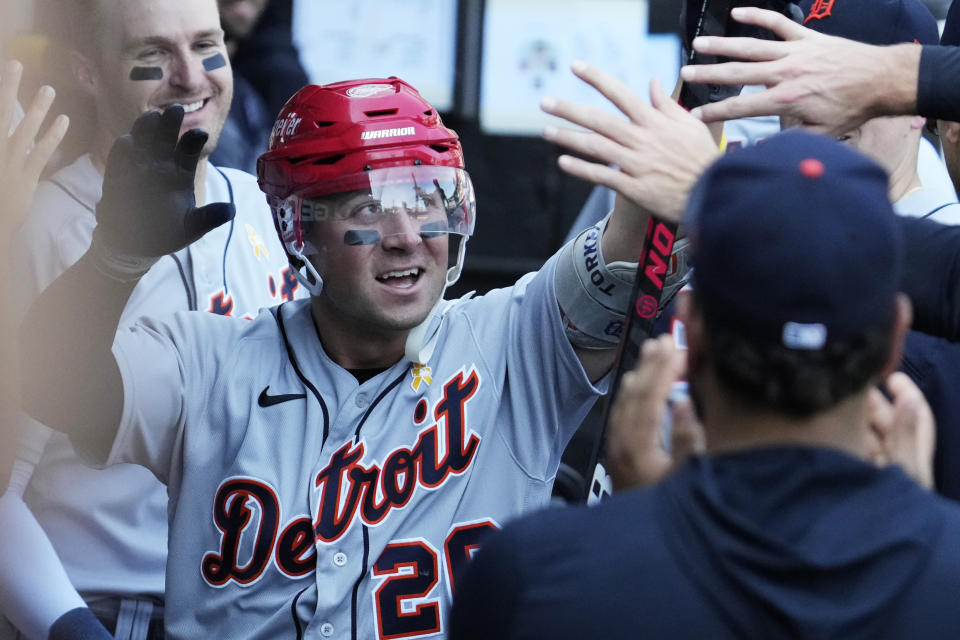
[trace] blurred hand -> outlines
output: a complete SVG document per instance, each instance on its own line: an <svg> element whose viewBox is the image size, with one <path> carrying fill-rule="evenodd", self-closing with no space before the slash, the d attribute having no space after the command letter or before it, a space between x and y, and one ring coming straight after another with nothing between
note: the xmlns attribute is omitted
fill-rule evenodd
<svg viewBox="0 0 960 640"><path fill-rule="evenodd" d="M871 389L869 401L872 439L869 452L870 459L878 465L897 464L921 485L928 489L933 487L933 459L936 434L933 414L921 391L907 375L901 372L896 372L887 377L886 386L893 400L889 400L878 389Z"/></svg>
<svg viewBox="0 0 960 640"><path fill-rule="evenodd" d="M59 115L38 140L37 135L55 96L53 89L48 86L41 87L20 122L14 119L19 115L17 99L22 75L22 64L13 60L4 66L0 80L0 239L6 249L27 213L40 176L66 132L68 125L67 116ZM5 256L0 272L0 362L4 362L0 375L0 488L6 487L17 447L12 418L17 401L17 355L14 341L16 334L11 309L10 295L11 285L10 266Z"/></svg>
<svg viewBox="0 0 960 640"><path fill-rule="evenodd" d="M675 349L672 335L666 334L642 344L640 360L634 370L624 375L609 416L607 448L607 465L615 491L655 484L692 455L705 451L705 437L703 429L696 417L689 398L672 404L671 446L669 451L662 445L661 428L673 383L683 376L686 365L686 352Z"/></svg>
<svg viewBox="0 0 960 640"><path fill-rule="evenodd" d="M26 111L23 120L14 126L17 98L22 75L22 65L15 60L5 65L0 83L0 207L2 214L0 218L5 243L19 226L27 212L40 176L67 131L69 120L65 115L59 115L38 139L38 134L55 96L54 90L48 86L41 87Z"/></svg>
<svg viewBox="0 0 960 640"><path fill-rule="evenodd" d="M616 78L587 63L578 62L572 65L573 72L616 105L626 119L598 108L555 98L544 98L541 107L544 111L588 130L584 131L548 126L543 133L545 139L597 160L592 162L566 155L559 156L558 163L561 169L577 177L612 188L618 192L618 201L624 198L642 211L668 221L680 222L690 189L701 173L720 154L709 130L664 93L657 79L651 83L649 104ZM608 164L616 165L619 169L611 168Z"/></svg>

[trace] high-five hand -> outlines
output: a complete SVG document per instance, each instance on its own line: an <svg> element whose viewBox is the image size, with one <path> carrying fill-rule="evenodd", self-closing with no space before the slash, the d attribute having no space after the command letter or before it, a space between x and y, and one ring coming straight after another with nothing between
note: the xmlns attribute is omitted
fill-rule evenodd
<svg viewBox="0 0 960 640"><path fill-rule="evenodd" d="M23 68L19 62L11 61L5 65L0 86L0 192L3 215L0 219L5 243L22 221L42 172L67 131L69 121L66 115L59 115L40 136L40 128L55 98L55 91L49 86L40 87L19 124L14 119L18 94Z"/></svg>
<svg viewBox="0 0 960 640"><path fill-rule="evenodd" d="M679 222L691 187L702 172L719 154L709 130L664 93L656 80L650 86L650 104L614 77L587 63L579 62L572 65L573 72L615 104L626 117L622 118L598 108L553 98L544 99L542 110L589 130L583 131L549 126L543 133L546 139L601 161L592 162L566 155L559 158L559 167L570 174L611 188L645 211L672 222Z"/></svg>
<svg viewBox="0 0 960 640"><path fill-rule="evenodd" d="M176 105L162 113L151 111L138 118L130 134L121 137L114 144L107 159L102 199L97 208L98 223L91 248L99 270L114 279L128 281L140 278L160 257L184 248L212 229L232 219L236 211L231 203L217 202L198 208L195 201L195 176L201 152L208 137L207 133L196 129L188 131L178 138L184 112L182 106Z"/></svg>

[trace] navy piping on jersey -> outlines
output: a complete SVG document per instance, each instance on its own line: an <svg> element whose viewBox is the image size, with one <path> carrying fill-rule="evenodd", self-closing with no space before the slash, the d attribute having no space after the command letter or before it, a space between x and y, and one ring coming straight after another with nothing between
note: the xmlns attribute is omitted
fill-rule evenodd
<svg viewBox="0 0 960 640"><path fill-rule="evenodd" d="M229 296L226 273L227 252L231 241L234 228L235 218L230 220L230 227L222 258L222 271L224 294ZM235 207L234 191L231 182L224 172L219 167L213 166L226 182L228 190L230 204Z"/></svg>
<svg viewBox="0 0 960 640"><path fill-rule="evenodd" d="M388 385L377 397L371 404L361 419L355 431L355 443L359 441L360 430L376 405L395 387L403 380L407 372L405 369L402 374Z"/></svg>
<svg viewBox="0 0 960 640"><path fill-rule="evenodd" d="M321 448L325 445L329 432L329 414L325 403L315 386L306 377L302 372L299 366L286 332L282 315L282 308L289 303L285 303L271 309L279 328L287 352L288 358L296 374L301 381L311 392L317 400L322 410L323 416L323 434Z"/></svg>
<svg viewBox="0 0 960 640"><path fill-rule="evenodd" d="M181 260L176 254L170 254L170 257L174 260L177 265L180 276L185 289L189 310L194 311L198 310L198 298L195 290L187 276Z"/></svg>
<svg viewBox="0 0 960 640"><path fill-rule="evenodd" d="M296 611L299 600L309 587L309 586L301 590L293 599L291 605L291 615L292 615L296 630L296 640L302 640L303 636L303 629Z"/></svg>
<svg viewBox="0 0 960 640"><path fill-rule="evenodd" d="M957 203L945 203L930 211L926 214L921 217L923 218L928 218L940 210L951 205Z"/></svg>
<svg viewBox="0 0 960 640"><path fill-rule="evenodd" d="M367 525L362 524L363 544L364 548L361 573L354 585L351 605L352 621L351 636L352 640L357 640L357 603L359 590L363 581L367 574L367 565L369 558L369 531ZM402 374L390 383L377 397L368 408L361 419L355 432L355 442L359 442L359 435L362 427L373 410L386 396L391 391L405 378L407 372L405 369Z"/></svg>
<svg viewBox="0 0 960 640"><path fill-rule="evenodd" d="M363 581L367 574L367 566L369 559L369 531L367 525L362 525L363 545L362 571L354 586L352 595L351 610L352 619L351 624L351 640L357 640L357 608L359 590Z"/></svg>
<svg viewBox="0 0 960 640"><path fill-rule="evenodd" d="M88 204L84 202L79 198L64 185L60 182L51 178L50 182L59 188L71 198L86 209L92 213L96 214L95 209Z"/></svg>

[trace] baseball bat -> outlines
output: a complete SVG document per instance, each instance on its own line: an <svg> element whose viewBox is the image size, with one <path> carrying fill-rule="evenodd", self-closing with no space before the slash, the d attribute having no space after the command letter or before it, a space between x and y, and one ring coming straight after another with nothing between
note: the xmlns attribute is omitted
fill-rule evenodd
<svg viewBox="0 0 960 640"><path fill-rule="evenodd" d="M651 334L660 310L664 289L664 282L678 228L677 224L664 221L651 215L641 249L636 276L625 318L614 366L613 377L601 427L594 442L587 470L593 474L585 488L587 504L597 503L612 492L612 483L604 465L607 423L623 375L635 367L639 359L641 345ZM684 33L684 53L686 64L708 64L724 61L718 57L698 55L691 46L693 38L703 35L773 37L769 32L737 23L730 19L730 10L737 6L758 6L782 12L796 20L798 16L796 4L782 0L762 0L758 2L739 0L686 0L681 16ZM687 110L739 94L742 87L728 87L716 85L699 85L679 82L673 95Z"/></svg>

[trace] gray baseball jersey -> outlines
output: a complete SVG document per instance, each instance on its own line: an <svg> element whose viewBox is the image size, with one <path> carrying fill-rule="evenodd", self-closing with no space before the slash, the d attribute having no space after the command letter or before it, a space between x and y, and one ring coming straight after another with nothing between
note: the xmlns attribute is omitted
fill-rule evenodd
<svg viewBox="0 0 960 640"><path fill-rule="evenodd" d="M125 400L121 425L108 461L143 463L168 484L171 509L166 620L169 637L330 638L430 638L443 636L446 612L459 570L486 534L522 512L546 504L563 449L601 391L590 382L564 333L554 292L555 256L538 273L525 276L515 285L469 301L448 302L435 353L425 367L404 360L361 384L324 353L306 300L262 312L251 324L204 314L179 314L168 322L148 320L118 334L113 350L123 377Z"/></svg>
<svg viewBox="0 0 960 640"><path fill-rule="evenodd" d="M916 217L925 217L943 224L954 225L960 224L960 206L957 202L957 196L952 190L948 193L941 189L924 187L919 190L911 193L893 203L894 210L898 215Z"/></svg>
<svg viewBox="0 0 960 640"><path fill-rule="evenodd" d="M26 417L31 424L26 430L20 457L37 465L23 496L55 547L75 587L88 598L104 595L163 595L167 536L167 497L165 488L146 469L133 465L121 465L97 472L79 461L66 435L52 432ZM125 309L121 324L129 324L141 316L158 316L192 308L243 317L255 318L259 308L291 299L300 293L272 224L271 214L253 176L226 168L221 172L208 163L205 186L207 202L235 200L237 214L234 224L211 232L179 254L161 259L139 283ZM89 246L95 224L94 207L99 200L102 177L86 155L39 185L32 212L14 244L17 285L22 311L53 280L83 255Z"/></svg>

